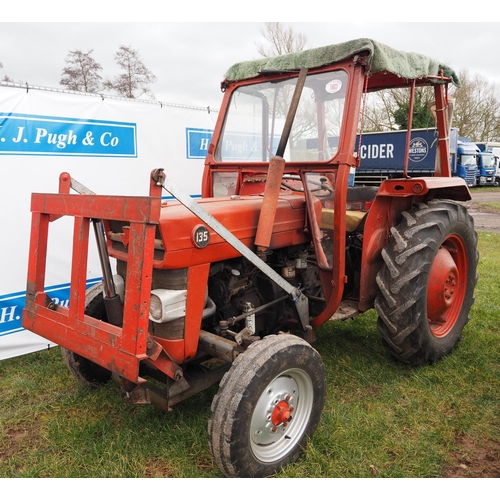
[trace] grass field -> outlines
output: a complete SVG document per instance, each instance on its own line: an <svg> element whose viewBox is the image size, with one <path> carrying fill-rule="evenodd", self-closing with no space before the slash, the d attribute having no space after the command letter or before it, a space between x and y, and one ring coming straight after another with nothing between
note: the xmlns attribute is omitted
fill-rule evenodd
<svg viewBox="0 0 500 500"><path fill-rule="evenodd" d="M478 204L480 208L491 208L495 210L496 211L500 210L500 202L483 202L485 203L480 203Z"/></svg>
<svg viewBox="0 0 500 500"><path fill-rule="evenodd" d="M500 234L481 232L479 236L480 264L476 300L463 338L454 353L435 365L416 369L395 363L384 350L376 326L376 315L372 311L349 321L327 324L316 331L317 341L314 345L325 361L328 382L326 406L318 429L303 456L276 476L283 478L359 478L500 477ZM58 348L0 362L0 478L60 477L139 478L163 477L192 478L222 477L209 452L207 426L215 387L176 406L166 415L154 407L129 406L121 401L119 388L111 383L94 392L83 392L63 364Z"/></svg>

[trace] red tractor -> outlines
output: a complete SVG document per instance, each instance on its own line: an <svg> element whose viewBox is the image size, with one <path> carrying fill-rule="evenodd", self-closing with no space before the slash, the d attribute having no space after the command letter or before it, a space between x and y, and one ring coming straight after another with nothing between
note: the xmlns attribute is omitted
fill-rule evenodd
<svg viewBox="0 0 500 500"><path fill-rule="evenodd" d="M132 404L154 404L166 411L179 401L220 382L208 427L211 451L223 474L232 477L268 476L296 458L319 423L325 396L325 371L320 355L311 345L314 328L330 320L342 320L375 307L382 341L392 356L411 365L431 364L451 352L461 337L474 297L478 256L473 220L460 202L471 198L464 180L450 176L448 84L460 85L454 71L428 57L397 51L366 38L336 45L231 66L222 85L224 97L206 160L201 200L195 201L181 192L161 169L151 172L149 197L95 195L65 173L61 174L58 194L32 194L33 215L24 327L61 346L64 360L77 379L91 388L112 378L120 385L124 399ZM433 177L411 178L406 173L399 179L386 180L378 187L350 187L349 178L358 163L366 96L381 89L408 88L410 97L409 126L416 86L433 86L440 162ZM44 290L49 225L64 216L74 217L70 302L69 308L56 304ZM94 229L103 272L103 283L86 290L86 265L91 224ZM161 201L164 190L174 196L174 201ZM112 270L110 258L116 259L116 274Z"/></svg>

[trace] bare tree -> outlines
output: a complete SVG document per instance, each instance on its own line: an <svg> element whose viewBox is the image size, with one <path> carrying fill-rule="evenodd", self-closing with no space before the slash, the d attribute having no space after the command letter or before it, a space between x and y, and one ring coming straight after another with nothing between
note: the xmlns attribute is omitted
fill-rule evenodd
<svg viewBox="0 0 500 500"><path fill-rule="evenodd" d="M459 76L462 86L450 93L455 99L454 112L452 126L458 127L460 136L467 137L479 142L491 140L498 140L500 137L500 96L498 90L498 86L485 80L482 76L476 74L471 76L467 70L459 72Z"/></svg>
<svg viewBox="0 0 500 500"><path fill-rule="evenodd" d="M83 52L79 50L71 51L65 61L67 65L63 70L60 84L69 90L85 92L95 92L99 90L102 77L98 74L102 69L101 65L96 62L91 55L93 51Z"/></svg>
<svg viewBox="0 0 500 500"><path fill-rule="evenodd" d="M257 49L260 55L267 57L286 54L303 50L307 42L306 36L302 34L294 32L292 28L287 28L278 22L268 22L264 24L266 29L262 31L262 34L269 43L271 47L264 47L262 44L256 43Z"/></svg>
<svg viewBox="0 0 500 500"><path fill-rule="evenodd" d="M148 85L156 80L155 76L144 64L139 56L138 52L130 47L121 45L115 55L115 60L123 72L113 80L108 80L104 83L106 88L116 91L119 95L130 98L136 98L143 94L150 94L152 98Z"/></svg>
<svg viewBox="0 0 500 500"><path fill-rule="evenodd" d="M261 32L263 36L269 44L268 47L256 42L256 46L260 55L264 57L269 57L282 55L303 50L307 41L305 35L301 34L295 33L292 28L287 28L278 22L267 22ZM297 119L295 122L290 139L293 144L308 132L313 125L310 118L312 113L306 108L301 107L297 113ZM272 111L276 116L285 117L287 113L293 88L289 87L285 87L281 91L279 96L275 103L276 109Z"/></svg>
<svg viewBox="0 0 500 500"><path fill-rule="evenodd" d="M450 89L450 97L455 99L452 127L458 128L459 136L466 137L479 142L500 139L500 96L498 86L479 75L471 76L468 71L463 71L458 74L462 85L459 89L454 87ZM406 118L408 109L409 93L407 89L394 89L389 91L370 93L365 113L365 131L381 131L403 129L407 126ZM413 128L433 127L434 123L428 115L428 106L434 98L429 88L424 92L420 89L416 90L416 105L413 118Z"/></svg>
<svg viewBox="0 0 500 500"><path fill-rule="evenodd" d="M367 132L375 132L393 130L397 130L398 128L394 118L394 114L397 108L397 104L393 94L388 90L381 91L370 93L367 96L366 106L361 106L364 114L362 121L364 125L363 130Z"/></svg>

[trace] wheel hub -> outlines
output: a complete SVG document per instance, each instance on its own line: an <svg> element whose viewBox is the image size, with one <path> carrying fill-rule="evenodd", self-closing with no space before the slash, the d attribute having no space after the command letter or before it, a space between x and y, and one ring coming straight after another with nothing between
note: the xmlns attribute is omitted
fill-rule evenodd
<svg viewBox="0 0 500 500"><path fill-rule="evenodd" d="M431 269L428 294L428 315L430 322L437 322L449 308L452 303L458 278L458 270L452 257L447 249L441 247L437 254Z"/></svg>
<svg viewBox="0 0 500 500"><path fill-rule="evenodd" d="M286 401L280 401L275 407L272 413L271 419L272 423L276 426L282 424L286 425L291 417L291 410L293 410Z"/></svg>
<svg viewBox="0 0 500 500"><path fill-rule="evenodd" d="M271 433L276 433L280 428L283 432L292 419L295 408L291 405L293 397L287 392L277 394L273 392L268 392L268 403L269 403L265 411L265 431Z"/></svg>
<svg viewBox="0 0 500 500"><path fill-rule="evenodd" d="M262 461L267 462L286 455L300 439L309 419L313 401L311 382L310 378L302 370L290 369L283 373L272 381L265 389L260 396L253 413L250 424L250 443L253 453Z"/></svg>
<svg viewBox="0 0 500 500"><path fill-rule="evenodd" d="M432 265L429 277L427 304L427 310L429 326L434 337L443 337L447 335L455 322L461 307L461 301L463 298L464 292L462 283L466 274L466 266L461 263L460 245L456 246L454 238L450 238L449 245L441 247L438 251Z"/></svg>
<svg viewBox="0 0 500 500"><path fill-rule="evenodd" d="M253 442L259 445L266 445L276 441L279 435L283 436L292 421L296 406L293 402L298 395L298 388L296 383L293 378L287 377L278 377L269 385L261 396L259 400L252 419L251 426L252 438Z"/></svg>
<svg viewBox="0 0 500 500"><path fill-rule="evenodd" d="M291 400L291 396L289 394L285 394L280 401L276 403L277 400L274 400L269 409L271 416L270 423L272 424L271 429L272 432L276 432L278 426L282 425L285 428L292 417L292 413L294 410L293 406L288 405Z"/></svg>

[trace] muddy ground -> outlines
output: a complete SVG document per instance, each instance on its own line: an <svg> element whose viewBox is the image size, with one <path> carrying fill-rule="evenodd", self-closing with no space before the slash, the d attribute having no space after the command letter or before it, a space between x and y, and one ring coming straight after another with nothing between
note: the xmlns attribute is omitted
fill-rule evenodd
<svg viewBox="0 0 500 500"><path fill-rule="evenodd" d="M471 192L472 196L472 200L464 204L468 207L470 213L474 219L475 226L476 230L485 231L490 231L500 233L500 209L496 209L483 204L490 202L500 203L500 188L494 190L492 189L473 188Z"/></svg>

